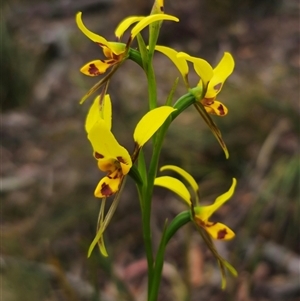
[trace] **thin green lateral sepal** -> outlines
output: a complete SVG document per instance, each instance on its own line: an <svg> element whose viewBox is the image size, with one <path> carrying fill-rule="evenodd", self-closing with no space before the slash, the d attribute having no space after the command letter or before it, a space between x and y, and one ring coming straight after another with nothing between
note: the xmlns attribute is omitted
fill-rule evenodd
<svg viewBox="0 0 300 301"><path fill-rule="evenodd" d="M225 154L226 159L230 158L229 157L229 153L226 145L223 139L220 131L216 124L214 122L206 111L204 107L201 103L197 101L194 105L197 110L216 138L219 143Z"/></svg>

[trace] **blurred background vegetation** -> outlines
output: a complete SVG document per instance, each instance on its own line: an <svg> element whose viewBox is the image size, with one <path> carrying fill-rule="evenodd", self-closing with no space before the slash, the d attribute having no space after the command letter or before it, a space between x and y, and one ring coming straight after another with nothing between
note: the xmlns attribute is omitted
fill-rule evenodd
<svg viewBox="0 0 300 301"><path fill-rule="evenodd" d="M107 231L106 239L110 258L104 259L95 251L90 259L86 258L88 247L94 236L99 205L99 201L93 197L94 188L102 174L97 169L83 127L88 104L79 105L78 101L97 80L80 74L79 68L88 61L101 57L102 51L81 33L75 24L74 15L80 9L87 27L111 40L117 24L128 15L147 15L151 9L152 1L126 0L84 0L62 1L13 0L2 3L1 23L1 206L1 291L3 300L9 301L104 300L145 300L146 273L139 207L133 183L129 179L120 205ZM227 190L233 176L239 180L235 196L213 218L228 224L237 234L235 240L217 245L219 251L240 271L237 279L229 278L227 291L221 291L219 274L215 262L192 227L183 228L170 243L167 253L160 300L262 301L269 300L300 300L299 173L299 3L295 0L245 0L199 0L171 1L165 0L165 12L179 17L180 23L165 22L162 28L159 43L204 58L215 65L225 51L232 52L236 62L235 71L226 83L219 97L230 110L226 118L214 118L222 132L230 152L229 160L225 159L220 147L195 110L189 109L174 122L165 141L161 164L178 164L192 173L200 184L202 203L212 203L215 197ZM146 79L142 77L140 68L128 60L113 77L109 90L113 103L113 131L122 144L132 149L132 131L137 121L147 110ZM165 218L170 219L184 208L173 195L157 188L153 204L153 236L157 244ZM159 100L163 103L178 73L174 66L160 54L156 54L155 61ZM181 80L175 97L186 92ZM191 81L196 82L198 77L191 75Z"/></svg>

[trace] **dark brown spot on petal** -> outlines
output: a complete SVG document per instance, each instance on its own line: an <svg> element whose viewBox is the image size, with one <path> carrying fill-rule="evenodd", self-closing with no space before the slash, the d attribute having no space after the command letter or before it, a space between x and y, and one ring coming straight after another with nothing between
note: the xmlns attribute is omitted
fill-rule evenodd
<svg viewBox="0 0 300 301"><path fill-rule="evenodd" d="M119 162L126 164L124 159L120 156L117 157L117 158Z"/></svg>
<svg viewBox="0 0 300 301"><path fill-rule="evenodd" d="M217 92L221 89L222 85L222 83L218 83L218 84L214 86L214 90Z"/></svg>
<svg viewBox="0 0 300 301"><path fill-rule="evenodd" d="M118 61L120 56L121 55L118 55L112 52L112 59L113 57L114 61Z"/></svg>
<svg viewBox="0 0 300 301"><path fill-rule="evenodd" d="M205 222L200 219L196 217L195 220L199 226L203 227L204 229L206 225Z"/></svg>
<svg viewBox="0 0 300 301"><path fill-rule="evenodd" d="M88 72L92 75L93 75L97 76L101 74L99 70L95 65L96 64L90 64L89 67Z"/></svg>
<svg viewBox="0 0 300 301"><path fill-rule="evenodd" d="M202 101L203 105L210 105L214 103L215 98L214 97L212 98L204 98Z"/></svg>
<svg viewBox="0 0 300 301"><path fill-rule="evenodd" d="M162 5L160 8L161 12L164 12L164 7Z"/></svg>
<svg viewBox="0 0 300 301"><path fill-rule="evenodd" d="M113 192L108 184L104 183L103 183L101 187L101 191L102 195L109 196L110 196L114 193Z"/></svg>
<svg viewBox="0 0 300 301"><path fill-rule="evenodd" d="M223 105L220 104L217 109L218 109L218 110L220 114L221 115L225 115L225 111Z"/></svg>
<svg viewBox="0 0 300 301"><path fill-rule="evenodd" d="M218 232L217 239L224 239L225 237L228 233L226 228L222 229L224 230L219 230Z"/></svg>
<svg viewBox="0 0 300 301"><path fill-rule="evenodd" d="M97 152L95 152L94 155L96 159L102 159L105 157Z"/></svg>

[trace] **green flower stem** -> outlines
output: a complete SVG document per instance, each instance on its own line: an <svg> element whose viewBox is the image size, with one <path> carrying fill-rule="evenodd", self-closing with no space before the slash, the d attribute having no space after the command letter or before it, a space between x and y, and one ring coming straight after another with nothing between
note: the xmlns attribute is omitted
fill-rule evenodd
<svg viewBox="0 0 300 301"><path fill-rule="evenodd" d="M189 93L184 95L175 103L174 107L177 108L165 122L156 135L154 142L153 152L148 172L148 181L146 190L144 190L144 199L142 203L144 204L143 225L144 236L148 265L148 295L152 289L153 281L156 281L157 275L153 275L154 262L152 250L151 222L151 209L154 181L156 177L158 167L158 163L163 142L164 138L169 126L174 119L184 110L195 102L195 97Z"/></svg>
<svg viewBox="0 0 300 301"><path fill-rule="evenodd" d="M157 89L155 76L153 66L152 64L153 54L148 53L147 70L145 70L148 82L148 90L149 106L150 110L151 110L157 107L157 92L156 94ZM135 62L144 69L143 61L140 52L131 48L130 47L128 54L128 58L134 61Z"/></svg>
<svg viewBox="0 0 300 301"><path fill-rule="evenodd" d="M157 94L156 81L153 67L152 62L152 57L150 63L150 59L149 57L147 73L148 85L148 91L149 105L149 109L151 110L157 107Z"/></svg>
<svg viewBox="0 0 300 301"><path fill-rule="evenodd" d="M168 118L155 136L154 142L153 153L148 172L148 179L147 186L143 189L139 188L140 203L142 207L142 211L143 233L145 245L148 267L148 299L151 300L157 296L162 269L165 245L161 250L160 253L161 258L157 258L158 262L155 266L155 275L154 272L154 263L152 243L151 224L151 208L154 182L157 172L159 159L163 141L168 128L171 123L179 114L196 101L195 97L191 92L178 99L174 106L177 110L173 112L169 118ZM147 68L146 73L148 81L148 86L149 104L150 110L156 108L157 106L156 81L152 64L153 52L148 57ZM140 53L133 49L129 49L129 59L134 61L144 69L143 61ZM166 244L170 238L167 239L168 235L166 238ZM163 245L163 237L162 239L162 247ZM153 287L157 288L153 291Z"/></svg>
<svg viewBox="0 0 300 301"><path fill-rule="evenodd" d="M155 262L153 278L150 295L149 297L149 301L156 301L158 296L159 288L161 281L161 277L163 268L164 260L164 256L166 247L169 241L178 230L186 224L191 221L191 215L190 211L184 211L177 215L163 233L163 234L158 251Z"/></svg>

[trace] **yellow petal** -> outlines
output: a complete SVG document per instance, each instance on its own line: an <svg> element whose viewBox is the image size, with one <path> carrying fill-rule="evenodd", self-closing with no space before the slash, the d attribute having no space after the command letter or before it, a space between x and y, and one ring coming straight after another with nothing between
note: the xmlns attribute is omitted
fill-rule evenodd
<svg viewBox="0 0 300 301"><path fill-rule="evenodd" d="M210 82L209 83L207 92L206 97L209 98L215 97L221 90L222 87L225 81L228 77L233 71L234 67L234 62L233 58L230 53L226 52L225 52L221 60L214 70L214 75Z"/></svg>
<svg viewBox="0 0 300 301"><path fill-rule="evenodd" d="M101 104L100 101L100 95L96 97L88 112L85 125L85 129L87 133L88 133L93 126L100 118L104 120L107 125L108 128L111 129L112 112L111 101L109 94L106 94Z"/></svg>
<svg viewBox="0 0 300 301"><path fill-rule="evenodd" d="M207 222L204 224L200 222L200 226L201 226L211 235L213 239L222 240L229 240L233 238L234 238L235 234L230 228L225 225L221 223L217 223ZM197 215L196 218L197 220Z"/></svg>
<svg viewBox="0 0 300 301"><path fill-rule="evenodd" d="M80 12L79 11L76 15L76 22L80 30L90 39L94 42L99 44L102 48L104 46L110 49L117 55L118 55L125 51L124 50L126 45L121 43L111 42L109 42L103 37L94 33L87 28L82 21L82 13Z"/></svg>
<svg viewBox="0 0 300 301"><path fill-rule="evenodd" d="M142 16L132 16L123 20L117 27L115 31L115 34L118 39L120 39L124 33L132 24L136 23L146 17Z"/></svg>
<svg viewBox="0 0 300 301"><path fill-rule="evenodd" d="M96 34L92 32L88 29L86 27L82 21L82 12L78 12L76 15L76 22L79 28L88 38L97 43L99 43L103 45L109 45L109 42L104 38L103 37Z"/></svg>
<svg viewBox="0 0 300 301"><path fill-rule="evenodd" d="M198 216L201 217L201 220L206 221L208 220L211 215L227 201L231 198L234 192L236 185L237 182L235 178L233 178L232 184L230 188L227 192L216 198L215 202L212 205L206 206L201 207L201 209L199 213L198 213L195 211Z"/></svg>
<svg viewBox="0 0 300 301"><path fill-rule="evenodd" d="M95 197L99 198L108 197L112 195L118 191L119 189L120 184L122 180L122 177L114 179L108 178L110 177L105 176L105 177L101 179L96 188L94 192Z"/></svg>
<svg viewBox="0 0 300 301"><path fill-rule="evenodd" d="M146 17L142 19L139 23L135 25L131 32L131 39L135 39L133 38L142 30L147 26L152 23L157 21L164 20L168 20L178 22L179 20L179 19L173 16L165 14L155 14Z"/></svg>
<svg viewBox="0 0 300 301"><path fill-rule="evenodd" d="M208 83L211 79L213 76L213 70L211 66L208 62L203 59L191 56L183 52L179 52L177 56L180 58L183 58L187 60L192 62L195 70L201 79L203 83L204 87L206 87Z"/></svg>
<svg viewBox="0 0 300 301"><path fill-rule="evenodd" d="M158 45L156 45L154 49L162 53L168 57L175 65L178 69L182 76L185 81L189 72L188 65L185 59L177 56L178 52L172 48Z"/></svg>
<svg viewBox="0 0 300 301"><path fill-rule="evenodd" d="M217 66L214 70L214 75L210 81L208 85L207 91L205 97L208 98L214 98L220 92L225 81L228 77L233 71L234 67L234 61L230 53L225 52L223 57Z"/></svg>
<svg viewBox="0 0 300 301"><path fill-rule="evenodd" d="M172 112L177 110L169 106L161 106L161 107L153 109L143 116L142 118L137 125L134 132L134 139L137 144L141 147L146 143L161 126Z"/></svg>
<svg viewBox="0 0 300 301"><path fill-rule="evenodd" d="M214 75L219 77L222 81L224 83L228 76L233 72L234 68L235 65L234 60L231 54L227 52L225 52L221 60L218 65L214 68Z"/></svg>
<svg viewBox="0 0 300 301"><path fill-rule="evenodd" d="M180 175L188 182L196 194L198 194L199 188L198 184L197 183L193 177L187 172L183 169L177 166L173 165L166 165L162 167L161 166L160 171L171 170L178 173Z"/></svg>
<svg viewBox="0 0 300 301"><path fill-rule="evenodd" d="M215 74L211 80L210 80L208 84L207 89L205 96L205 98L215 98L216 96L221 90L224 82L223 83L223 79L216 75Z"/></svg>
<svg viewBox="0 0 300 301"><path fill-rule="evenodd" d="M164 0L155 0L155 1L152 8L151 13L152 14L164 13Z"/></svg>
<svg viewBox="0 0 300 301"><path fill-rule="evenodd" d="M128 172L129 172L132 165L122 163L121 161L120 163L122 171L123 176L124 175L128 174Z"/></svg>
<svg viewBox="0 0 300 301"><path fill-rule="evenodd" d="M112 106L110 96L109 94L106 94L104 98L104 100L102 104L100 104L100 115L101 117L105 122L108 128L111 129L112 119Z"/></svg>
<svg viewBox="0 0 300 301"><path fill-rule="evenodd" d="M218 101L214 101L211 105L204 105L205 110L206 108L207 113L216 115L220 116L224 116L227 115L228 111L227 107L222 103Z"/></svg>
<svg viewBox="0 0 300 301"><path fill-rule="evenodd" d="M117 62L113 59L108 59L110 60L94 60L89 62L83 66L80 70L83 74L94 77L102 74L106 72L107 69L116 63Z"/></svg>
<svg viewBox="0 0 300 301"><path fill-rule="evenodd" d="M103 119L99 119L90 130L88 134L88 138L93 146L94 153L98 154L98 157L101 158L114 159L118 161L121 161L126 164L132 166L131 158L127 150L119 144L112 133ZM97 154L95 157L97 158Z"/></svg>
<svg viewBox="0 0 300 301"><path fill-rule="evenodd" d="M168 176L164 176L160 177L157 177L154 182L154 185L163 187L168 189L172 191L179 196L190 206L191 206L191 197L189 192L185 185L179 180L175 178Z"/></svg>

